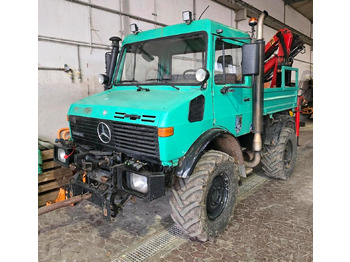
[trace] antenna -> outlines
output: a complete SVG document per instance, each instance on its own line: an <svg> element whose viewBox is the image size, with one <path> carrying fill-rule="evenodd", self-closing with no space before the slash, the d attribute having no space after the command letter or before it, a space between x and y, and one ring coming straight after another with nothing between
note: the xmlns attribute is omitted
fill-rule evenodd
<svg viewBox="0 0 350 262"><path fill-rule="evenodd" d="M201 14L199 18L197 19L200 20L202 16L209 7L210 6L209 4Z"/></svg>

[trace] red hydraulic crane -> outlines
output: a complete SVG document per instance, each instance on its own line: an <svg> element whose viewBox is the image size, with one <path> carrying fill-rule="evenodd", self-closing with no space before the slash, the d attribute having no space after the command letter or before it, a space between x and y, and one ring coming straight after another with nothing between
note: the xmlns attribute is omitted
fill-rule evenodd
<svg viewBox="0 0 350 262"><path fill-rule="evenodd" d="M298 35L294 35L289 29L284 28L279 30L270 40L265 46L264 78L264 83L271 81L270 86L272 88L281 86L281 66L292 66L294 57L300 52L305 49L303 41L301 41ZM300 104L301 98L299 97L297 101L297 106L295 110L296 134L298 143L299 145L300 114ZM288 86L291 82L291 71L286 71L285 82ZM274 53L278 50L277 54Z"/></svg>
<svg viewBox="0 0 350 262"><path fill-rule="evenodd" d="M271 81L270 87L280 86L281 82L281 76L280 72L281 66L292 66L293 62L293 58L300 52L304 49L303 43L300 39L298 35L294 35L289 29L284 28L279 30L270 40L265 46L265 54L264 77L264 82L268 82ZM286 82L290 81L290 72L286 72ZM277 54L274 53L278 50Z"/></svg>

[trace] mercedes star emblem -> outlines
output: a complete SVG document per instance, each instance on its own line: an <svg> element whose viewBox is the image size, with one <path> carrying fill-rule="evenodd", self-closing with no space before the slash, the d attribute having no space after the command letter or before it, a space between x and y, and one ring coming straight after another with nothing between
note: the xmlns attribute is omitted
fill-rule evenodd
<svg viewBox="0 0 350 262"><path fill-rule="evenodd" d="M99 138L102 142L106 144L110 142L111 138L111 132L108 126L108 125L103 122L100 122L97 127L97 133Z"/></svg>

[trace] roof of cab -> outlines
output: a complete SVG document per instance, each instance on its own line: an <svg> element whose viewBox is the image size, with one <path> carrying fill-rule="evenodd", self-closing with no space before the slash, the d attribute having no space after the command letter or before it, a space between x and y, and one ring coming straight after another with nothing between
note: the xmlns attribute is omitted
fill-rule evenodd
<svg viewBox="0 0 350 262"><path fill-rule="evenodd" d="M201 20L195 20L189 25L185 23L177 24L159 28L139 32L138 34L130 34L125 37L123 44L142 41L164 37L184 34L203 31L208 33L217 34L216 31L217 29L221 29L224 31L219 36L228 37L249 37L249 34L240 30L231 27L208 19Z"/></svg>

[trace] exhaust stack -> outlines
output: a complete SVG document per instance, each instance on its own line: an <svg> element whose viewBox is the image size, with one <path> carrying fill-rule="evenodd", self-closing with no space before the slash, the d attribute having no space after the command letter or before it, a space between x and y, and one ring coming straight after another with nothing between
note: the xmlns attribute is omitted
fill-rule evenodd
<svg viewBox="0 0 350 262"><path fill-rule="evenodd" d="M259 46L259 74L255 78L255 84L253 94L253 101L254 105L253 112L253 130L254 134L253 143L254 158L249 162L245 162L245 167L254 167L259 164L261 159L260 152L262 149L262 137L261 135L263 131L263 98L264 92L263 88L264 84L263 82L264 70L265 46L265 42L263 38L263 30L264 20L268 15L267 11L263 11L259 17L257 27L257 37L256 42Z"/></svg>

